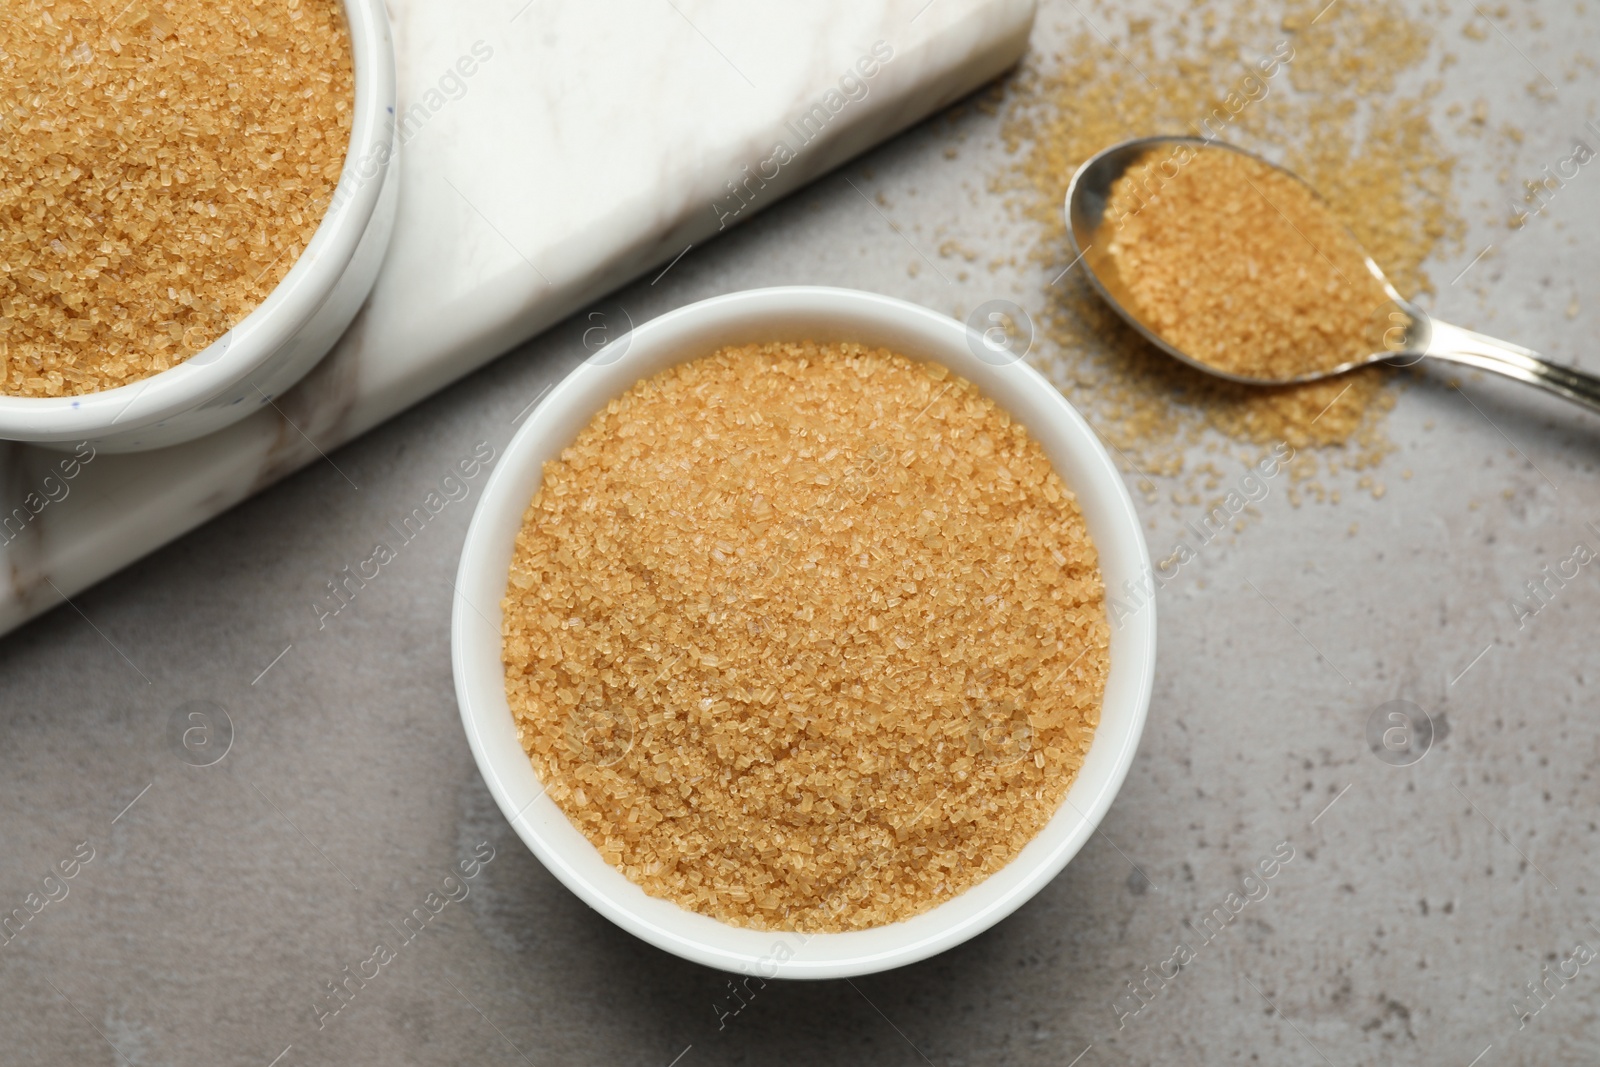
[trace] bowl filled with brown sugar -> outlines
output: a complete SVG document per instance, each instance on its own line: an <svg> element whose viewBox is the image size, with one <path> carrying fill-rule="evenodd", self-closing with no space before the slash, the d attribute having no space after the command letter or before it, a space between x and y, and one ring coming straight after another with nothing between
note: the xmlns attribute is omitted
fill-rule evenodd
<svg viewBox="0 0 1600 1067"><path fill-rule="evenodd" d="M486 784L520 837L562 882L613 922L659 947L704 964L762 977L831 978L888 969L938 953L994 925L1041 889L1091 836L1130 767L1150 697L1155 641L1154 604L1129 610L1122 590L1147 585L1151 570L1136 513L1116 466L1074 407L1024 361L998 358L974 329L928 309L875 294L814 286L731 293L664 314L617 339L559 384L529 415L486 485L465 544L453 612L453 659L463 725Z"/></svg>
<svg viewBox="0 0 1600 1067"><path fill-rule="evenodd" d="M344 332L370 291L389 240L397 194L394 154L395 70L388 18L380 0L18 0L0 21L0 293L0 439L63 445L88 440L104 451L142 450L180 443L225 427L267 404L306 374Z"/></svg>

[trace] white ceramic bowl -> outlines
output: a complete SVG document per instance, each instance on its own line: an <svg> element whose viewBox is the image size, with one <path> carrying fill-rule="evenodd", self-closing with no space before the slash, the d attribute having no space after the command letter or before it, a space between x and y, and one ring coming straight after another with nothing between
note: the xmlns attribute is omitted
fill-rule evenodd
<svg viewBox="0 0 1600 1067"><path fill-rule="evenodd" d="M0 396L0 439L69 447L86 439L102 452L141 451L193 440L244 418L293 385L325 355L352 321L374 283L392 231L399 169L391 164L395 151L396 78L392 35L382 0L343 0L353 54L355 90L351 141L331 205L306 249L265 301L218 340L179 366L125 386L77 397L35 398Z"/></svg>
<svg viewBox="0 0 1600 1067"><path fill-rule="evenodd" d="M973 382L1027 426L1076 496L1097 549L1108 593L1144 579L1151 571L1138 517L1119 472L1086 422L1041 375L1020 361L997 366L978 357L975 331L929 309L872 293L816 287L787 287L735 293L691 305L653 319L599 352L557 386L525 421L487 483L467 534L453 608L453 668L463 722L474 756L495 800L522 839L554 875L592 907L634 935L679 956L724 970L788 978L835 978L884 970L923 959L973 937L1017 909L1057 874L1094 832L1126 775L1142 731L1151 691L1157 628L1152 604L1113 625L1108 679L1101 720L1083 767L1057 814L1011 863L962 895L908 920L863 931L809 935L739 928L647 895L610 865L546 795L516 735L504 688L500 606L523 513L541 483L542 463L557 456L604 405L644 377L729 344L782 340L857 341L943 364Z"/></svg>

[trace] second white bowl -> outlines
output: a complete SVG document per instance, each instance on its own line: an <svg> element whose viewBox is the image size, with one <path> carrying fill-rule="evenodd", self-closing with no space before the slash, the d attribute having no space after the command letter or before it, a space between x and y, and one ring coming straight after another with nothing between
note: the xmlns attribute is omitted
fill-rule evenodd
<svg viewBox="0 0 1600 1067"><path fill-rule="evenodd" d="M397 201L398 169L395 158L396 73L391 31L383 0L343 0L352 51L355 89L350 143L331 203L307 247L266 299L223 336L184 362L142 380L113 389L76 396L37 398L0 395L0 439L68 448L87 440L100 452L142 451L177 444L209 434L248 416L304 377L337 341L354 318L372 288L389 243Z"/></svg>

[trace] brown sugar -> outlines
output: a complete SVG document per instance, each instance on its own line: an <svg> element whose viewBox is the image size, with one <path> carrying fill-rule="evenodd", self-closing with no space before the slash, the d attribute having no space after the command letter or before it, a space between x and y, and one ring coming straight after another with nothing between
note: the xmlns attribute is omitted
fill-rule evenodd
<svg viewBox="0 0 1600 1067"><path fill-rule="evenodd" d="M1382 350L1382 328L1393 301L1366 266L1364 251L1314 192L1291 175L1247 155L1222 147L1183 144L1151 153L1114 182L1096 243L1104 246L1115 289L1128 303L1128 310L1181 353L1224 372L1264 381L1287 381L1329 371Z"/></svg>
<svg viewBox="0 0 1600 1067"><path fill-rule="evenodd" d="M53 0L10 0L0 27L0 394L34 397L78 395L128 384L176 365L205 348L255 308L288 271L316 229L339 177L349 140L354 89L348 32L337 0Z"/></svg>
<svg viewBox="0 0 1600 1067"><path fill-rule="evenodd" d="M903 919L951 898L1007 864L1055 813L1082 762L1098 720L1108 664L1108 632L1097 556L1074 500L1033 438L968 381L882 350L805 343L730 348L659 373L610 403L545 472L519 535L503 607L507 694L523 744L551 797L612 865L651 894L740 926L818 931L864 928Z"/></svg>
<svg viewBox="0 0 1600 1067"><path fill-rule="evenodd" d="M1281 442L1295 449L1290 499L1322 492L1313 479L1340 469L1370 469L1393 450L1383 427L1404 377L1376 367L1302 385L1268 388L1231 383L1182 364L1155 348L1107 307L1071 261L1061 209L1067 185L1078 166L1101 149L1124 140L1164 133L1219 137L1285 165L1319 192L1402 293L1412 295L1432 290L1423 263L1463 232L1454 189L1456 165L1430 115L1438 83L1425 82L1433 32L1430 22L1379 0L1279 2L1262 0L1187 0L1158 22L1092 11L1094 25L1074 21L1060 42L1034 52L1008 84L1003 134L1015 163L992 182L1037 229L1033 257L1049 284L1037 317L1042 341L1033 357L1133 470L1148 503L1158 497L1157 478L1193 473L1192 449L1250 465Z"/></svg>

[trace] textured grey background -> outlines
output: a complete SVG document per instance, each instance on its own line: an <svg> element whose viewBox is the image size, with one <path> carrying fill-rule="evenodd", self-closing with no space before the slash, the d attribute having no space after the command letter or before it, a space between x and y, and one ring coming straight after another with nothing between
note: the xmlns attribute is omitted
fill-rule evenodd
<svg viewBox="0 0 1600 1067"><path fill-rule="evenodd" d="M451 505L321 632L312 606L340 566L355 564L480 441L502 448L521 409L585 355L571 322L0 642L0 911L19 907L83 841L94 857L0 952L0 1045L5 1063L430 1064L790 1063L1023 1064L1190 1062L1506 1064L1593 1059L1600 974L1588 966L1520 1031L1511 1003L1582 940L1600 947L1596 844L1600 597L1591 565L1520 631L1507 602L1581 540L1599 549L1598 422L1507 383L1425 379L1408 388L1388 425L1401 449L1384 467L1382 501L1342 483L1344 503L1293 508L1275 491L1255 525L1204 552L1162 596L1157 688L1141 753L1099 835L1039 897L987 934L924 964L851 982L767 985L735 1016L725 977L646 947L587 910L533 860L489 801L458 725L446 638L451 580L473 501ZM986 186L1003 164L996 118L969 108L890 143L844 172L868 195L882 193L893 228L837 174L618 297L637 319L738 287L817 282L880 290L959 314L996 295L1037 307L1045 271L984 265L1027 249L1031 237ZM1444 44L1463 54L1438 105L1485 96L1528 131L1524 143L1461 141L1465 214L1475 226L1499 214L1498 170L1530 177L1567 154L1593 108L1596 76L1573 58L1595 52L1595 14L1563 2L1531 28L1526 5L1481 43L1462 37L1471 4L1428 9ZM1480 229L1434 266L1440 313L1600 370L1594 348L1598 171L1584 170L1543 216L1454 287L1445 285L1495 233ZM1296 851L1270 888L1120 1031L1115 1003L1216 905L1283 840ZM495 859L322 1030L312 1004L367 956L482 841ZM1364 736L1372 709L1399 697L1428 709L1439 736L1421 763L1397 769L1375 759ZM234 736L224 759L204 768L184 763L173 716L191 700L224 708ZM1044 5L1035 48L1083 31L1082 14L1067 1ZM1169 542L1180 522L1166 505L1150 508L1152 546ZM1543 103L1526 91L1535 64L1557 76L1560 93ZM975 261L938 256L946 238L978 251Z"/></svg>

